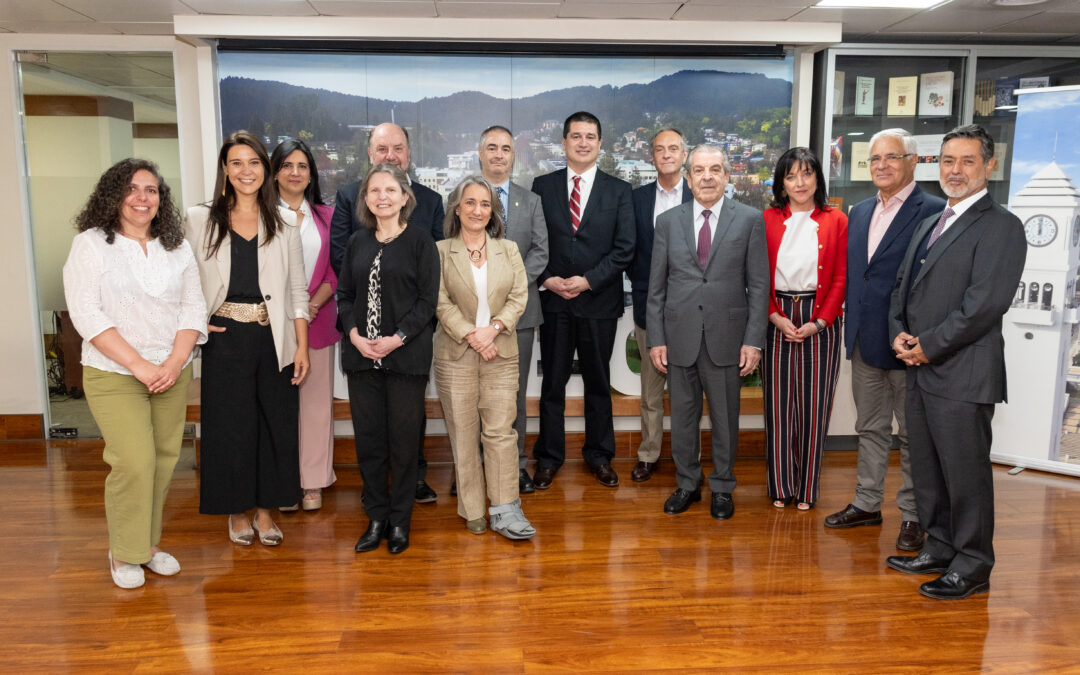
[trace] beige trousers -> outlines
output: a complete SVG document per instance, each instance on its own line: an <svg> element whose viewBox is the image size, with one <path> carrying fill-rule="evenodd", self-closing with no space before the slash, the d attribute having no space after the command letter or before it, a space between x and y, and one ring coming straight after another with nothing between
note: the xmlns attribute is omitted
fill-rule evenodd
<svg viewBox="0 0 1080 675"><path fill-rule="evenodd" d="M516 356L508 358L498 357L488 362L483 361L475 351L468 349L460 359L452 361L436 358L434 364L436 382L455 462L458 497L458 514L467 520L474 520L487 515L485 495L492 506L509 504L518 498L518 459L517 436L513 426L516 415L516 396L518 384L518 365ZM479 451L483 443L483 460Z"/></svg>
<svg viewBox="0 0 1080 675"><path fill-rule="evenodd" d="M640 372L641 384L640 411L642 440L637 452L639 461L651 463L657 462L660 456L663 437L664 403L664 394L667 375L658 371L653 364L646 346L646 330L635 324L635 334L641 357L641 367Z"/></svg>
<svg viewBox="0 0 1080 675"><path fill-rule="evenodd" d="M299 453L301 486L305 489L325 488L335 482L336 478L333 468L334 425L333 416L333 377L335 345L320 349L309 349L310 371L299 389Z"/></svg>

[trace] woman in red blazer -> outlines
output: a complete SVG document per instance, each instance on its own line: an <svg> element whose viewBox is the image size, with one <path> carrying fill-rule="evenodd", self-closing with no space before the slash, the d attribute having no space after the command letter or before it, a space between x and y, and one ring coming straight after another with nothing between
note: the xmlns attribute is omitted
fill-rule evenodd
<svg viewBox="0 0 1080 675"><path fill-rule="evenodd" d="M271 168L282 204L297 214L310 299L309 356L311 371L299 391L299 416L301 485L304 491L301 503L281 510L316 510L322 506L322 489L337 480L333 469L333 393L334 345L342 338L336 327L337 312L334 297L337 285L337 279L330 265L329 227L334 208L323 203L318 183L318 174L311 151L302 140L289 139L278 145L271 156Z"/></svg>
<svg viewBox="0 0 1080 675"><path fill-rule="evenodd" d="M768 490L775 506L782 508L796 500L800 510L811 509L818 496L821 460L840 364L841 318L846 276L847 218L840 210L828 207L821 163L808 148L798 147L787 150L778 160L773 180L774 208L764 211L771 280L769 319L773 327L768 331L762 367L765 408Z"/></svg>

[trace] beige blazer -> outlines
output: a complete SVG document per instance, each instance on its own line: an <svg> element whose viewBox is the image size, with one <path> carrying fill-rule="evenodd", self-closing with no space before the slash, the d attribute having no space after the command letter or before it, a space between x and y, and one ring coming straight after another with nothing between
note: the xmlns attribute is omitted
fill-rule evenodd
<svg viewBox="0 0 1080 675"><path fill-rule="evenodd" d="M477 296L468 253L462 238L458 237L437 242L441 267L441 279L436 315L439 323L434 338L434 358L457 361L470 348L464 336L476 327ZM517 341L515 326L525 309L528 298L528 280L523 262L516 244L509 239L494 239L488 236L486 243L488 299L492 321L499 320L504 327L495 340L500 357L517 356Z"/></svg>
<svg viewBox="0 0 1080 675"><path fill-rule="evenodd" d="M299 231L294 212L278 207L287 226L265 246L266 230L260 217L258 248L259 284L266 304L280 370L293 363L297 347L297 339L293 322L295 318L309 318L307 285ZM185 234L197 259L209 319L225 300L229 287L231 264L231 239L226 236L213 259L207 260L208 226L209 208L204 204L188 209L185 224Z"/></svg>

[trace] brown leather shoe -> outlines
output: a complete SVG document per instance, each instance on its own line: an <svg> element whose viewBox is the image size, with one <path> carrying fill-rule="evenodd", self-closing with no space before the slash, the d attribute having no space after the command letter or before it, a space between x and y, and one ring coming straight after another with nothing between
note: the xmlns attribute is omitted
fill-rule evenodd
<svg viewBox="0 0 1080 675"><path fill-rule="evenodd" d="M631 478L633 482L644 482L650 479L652 474L658 470L658 462L650 462L638 461L631 474Z"/></svg>
<svg viewBox="0 0 1080 675"><path fill-rule="evenodd" d="M843 529L866 525L880 525L882 522L881 511L870 512L860 510L850 504L842 510L826 517L824 523L826 527L838 529Z"/></svg>
<svg viewBox="0 0 1080 675"><path fill-rule="evenodd" d="M599 482L606 487L614 487L618 485L619 481L618 475L608 462L595 466L591 466L590 470Z"/></svg>
<svg viewBox="0 0 1080 675"><path fill-rule="evenodd" d="M536 489L541 490L545 490L550 488L556 471L543 467L537 467L533 476L533 483Z"/></svg>
<svg viewBox="0 0 1080 675"><path fill-rule="evenodd" d="M896 541L896 547L901 550L910 551L920 551L923 545L925 533L918 522L912 521L903 521L900 530L899 535Z"/></svg>

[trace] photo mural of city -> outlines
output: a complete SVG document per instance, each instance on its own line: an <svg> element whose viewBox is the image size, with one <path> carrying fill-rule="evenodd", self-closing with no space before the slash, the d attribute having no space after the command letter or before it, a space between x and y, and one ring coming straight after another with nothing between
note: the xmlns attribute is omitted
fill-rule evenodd
<svg viewBox="0 0 1080 675"><path fill-rule="evenodd" d="M649 161L649 139L656 130L669 125L681 129L690 145L709 141L725 147L731 158L734 198L758 209L766 208L775 159L788 147L793 76L791 59L567 57L276 53L222 51L219 56L221 116L224 135L243 128L261 135L270 150L289 136L307 141L315 153L324 197L331 202L339 185L358 179L367 168L367 134L374 125L391 120L407 129L410 137L414 178L446 197L464 176L478 172L477 149L480 131L493 124L507 125L514 133L516 153L514 181L529 187L534 177L566 166L561 145L562 120L576 110L589 110L604 124L600 168L637 186L655 179L655 171Z"/></svg>

